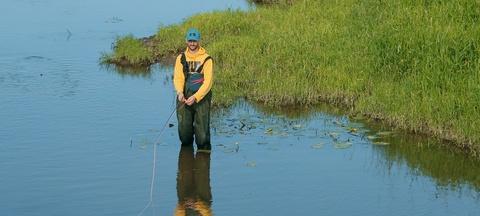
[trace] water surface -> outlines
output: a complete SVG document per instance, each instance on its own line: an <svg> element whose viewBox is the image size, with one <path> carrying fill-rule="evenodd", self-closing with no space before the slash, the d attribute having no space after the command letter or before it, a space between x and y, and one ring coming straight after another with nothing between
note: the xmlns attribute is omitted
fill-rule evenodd
<svg viewBox="0 0 480 216"><path fill-rule="evenodd" d="M173 109L174 96L171 81L172 65L156 66L149 72L119 71L97 65L101 52L108 51L116 36L131 33L138 37L152 35L158 26L176 23L195 13L230 8L249 8L245 1L201 1L185 0L166 3L152 0L134 1L115 1L5 0L2 5L2 18L0 22L0 134L0 215L137 215L150 199L154 142L157 150L152 206L145 210L144 215L171 215L182 210L210 212L218 215L480 215L480 163L438 145L435 141L394 131L377 124L349 118L331 108L272 110L242 101L230 108L214 112L212 122L213 154L204 155L180 148L176 132L176 119L169 121L174 127L167 127L161 138L157 136Z"/></svg>

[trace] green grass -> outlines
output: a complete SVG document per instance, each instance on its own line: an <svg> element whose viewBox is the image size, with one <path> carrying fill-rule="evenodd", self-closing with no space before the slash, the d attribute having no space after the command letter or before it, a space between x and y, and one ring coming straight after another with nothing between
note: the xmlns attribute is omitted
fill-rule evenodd
<svg viewBox="0 0 480 216"><path fill-rule="evenodd" d="M135 38L131 35L126 36L117 38L115 43L114 52L110 54L103 54L101 58L101 62L105 63L109 63L116 64L122 66L132 66L136 67L140 66L146 66L154 63L153 52L147 47L143 43L143 42Z"/></svg>
<svg viewBox="0 0 480 216"><path fill-rule="evenodd" d="M251 11L230 10L196 15L177 25L161 27L153 40L154 45L147 48L152 54L139 57L122 50L120 42L112 55L136 62L140 59L156 59L173 54L184 48L183 33L191 26L199 28L204 36L203 44L215 60L215 104L229 105L239 97L275 106L292 105L308 105L326 102L346 107L353 113L359 113L383 120L397 127L412 131L431 134L437 137L452 140L460 147L478 156L480 147L480 2L473 0L446 0L442 1L424 0L384 0L345 1L323 0L297 0L291 7L259 7Z"/></svg>

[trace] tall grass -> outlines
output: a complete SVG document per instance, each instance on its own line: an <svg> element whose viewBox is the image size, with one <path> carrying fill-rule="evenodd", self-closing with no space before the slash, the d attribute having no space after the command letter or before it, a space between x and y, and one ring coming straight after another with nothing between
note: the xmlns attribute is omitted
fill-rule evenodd
<svg viewBox="0 0 480 216"><path fill-rule="evenodd" d="M176 52L184 48L183 34L188 27L197 27L203 32L203 44L216 61L215 103L220 104L229 104L239 97L276 106L291 104L306 105L327 102L347 107L351 112L363 114L386 121L397 127L413 131L432 134L437 137L453 140L459 146L475 154L480 152L480 7L480 2L475 0L446 0L442 1L420 0L392 0L388 1L368 0L361 1L353 0L298 0L290 7L260 7L252 11L229 11L207 13L194 16L180 24L160 28L155 37L155 45L152 51L154 59Z"/></svg>

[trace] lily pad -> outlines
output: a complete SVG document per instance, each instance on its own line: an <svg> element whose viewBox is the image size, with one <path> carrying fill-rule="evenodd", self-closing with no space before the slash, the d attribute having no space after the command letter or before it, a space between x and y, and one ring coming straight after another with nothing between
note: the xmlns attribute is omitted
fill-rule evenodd
<svg viewBox="0 0 480 216"><path fill-rule="evenodd" d="M311 148L316 149L322 149L324 145L323 143L317 143L319 144L315 144L311 145Z"/></svg>
<svg viewBox="0 0 480 216"><path fill-rule="evenodd" d="M294 126L293 124L293 129L298 129L302 128L302 125L300 124L295 124Z"/></svg>
<svg viewBox="0 0 480 216"><path fill-rule="evenodd" d="M271 134L269 135L273 134L273 129L271 128L267 128L264 133L267 134Z"/></svg>
<svg viewBox="0 0 480 216"><path fill-rule="evenodd" d="M352 143L346 142L338 142L334 144L334 147L337 149L346 149L351 147L352 145Z"/></svg>
<svg viewBox="0 0 480 216"><path fill-rule="evenodd" d="M393 134L395 132L389 131L380 131L382 132L378 132L377 135L382 136L388 136Z"/></svg>
<svg viewBox="0 0 480 216"><path fill-rule="evenodd" d="M384 142L373 142L374 145L379 145L383 146L390 145L390 143Z"/></svg>
<svg viewBox="0 0 480 216"><path fill-rule="evenodd" d="M251 162L247 162L246 165L248 167L256 167L256 162L254 161L249 161Z"/></svg>
<svg viewBox="0 0 480 216"><path fill-rule="evenodd" d="M366 137L370 140L373 140L379 138L378 136L370 135Z"/></svg>

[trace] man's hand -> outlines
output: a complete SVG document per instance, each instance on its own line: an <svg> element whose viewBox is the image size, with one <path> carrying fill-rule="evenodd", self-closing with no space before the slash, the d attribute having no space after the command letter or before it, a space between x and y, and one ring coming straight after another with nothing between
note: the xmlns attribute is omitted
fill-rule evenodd
<svg viewBox="0 0 480 216"><path fill-rule="evenodd" d="M179 102L184 103L185 102L185 98L183 93L178 93L177 96Z"/></svg>
<svg viewBox="0 0 480 216"><path fill-rule="evenodd" d="M193 105L195 101L195 97L193 96L190 97L184 102L189 106Z"/></svg>

